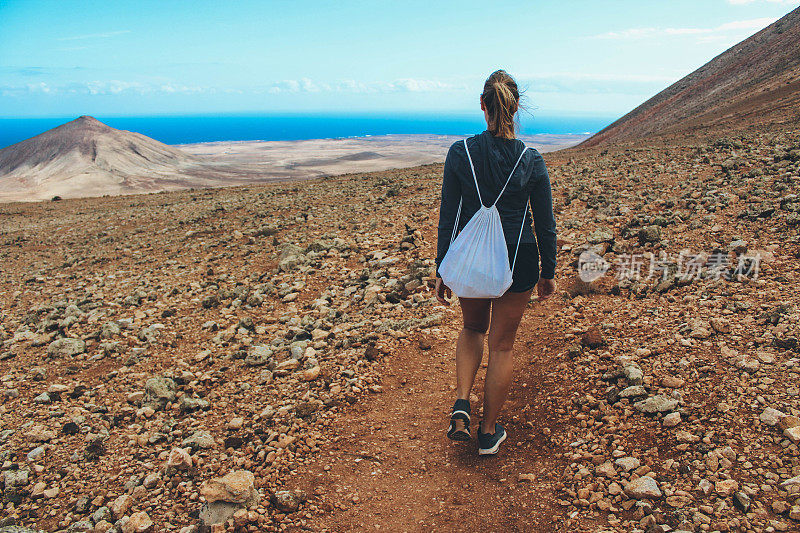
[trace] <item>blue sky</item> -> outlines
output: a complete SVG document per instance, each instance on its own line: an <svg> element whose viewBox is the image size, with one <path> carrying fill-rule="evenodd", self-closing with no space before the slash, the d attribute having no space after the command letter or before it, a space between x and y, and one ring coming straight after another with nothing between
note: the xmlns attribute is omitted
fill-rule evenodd
<svg viewBox="0 0 800 533"><path fill-rule="evenodd" d="M485 77L496 68L506 68L526 89L528 105L539 114L621 115L731 46L800 5L800 0L569 0L504 2L500 1L268 1L74 1L0 0L0 116L150 115L155 114L266 112L461 112L474 109Z"/></svg>

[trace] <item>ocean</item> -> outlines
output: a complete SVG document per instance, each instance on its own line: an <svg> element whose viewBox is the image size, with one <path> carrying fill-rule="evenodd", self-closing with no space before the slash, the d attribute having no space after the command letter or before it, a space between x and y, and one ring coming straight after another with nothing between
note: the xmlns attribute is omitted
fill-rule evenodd
<svg viewBox="0 0 800 533"><path fill-rule="evenodd" d="M94 116L99 120L114 128L137 132L167 144L181 144L220 141L260 140L264 141L339 138L393 134L417 134L468 135L479 133L486 128L481 113L439 115L377 114L285 114L239 115L231 114L164 116ZM612 122L617 117L583 116L537 116L525 116L521 121L521 134L577 134L594 133ZM54 117L50 118L0 118L0 148L14 144L78 117Z"/></svg>

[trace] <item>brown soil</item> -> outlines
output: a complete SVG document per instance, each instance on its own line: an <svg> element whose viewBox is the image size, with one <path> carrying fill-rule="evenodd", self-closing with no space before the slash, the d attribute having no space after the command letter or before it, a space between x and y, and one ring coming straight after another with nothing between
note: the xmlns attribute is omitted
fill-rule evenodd
<svg viewBox="0 0 800 533"><path fill-rule="evenodd" d="M126 494L135 500L126 517L146 511L155 531L199 533L203 483L234 470L251 470L262 500L235 524L214 525L216 531L502 531L624 532L797 530L800 485L780 486L800 474L800 449L780 427L761 421L766 407L800 417L800 296L794 289L800 281L800 131L758 130L547 154L559 230L558 291L549 303L532 303L517 340L517 375L502 419L511 435L496 458L478 458L475 443L453 444L443 436L453 398L453 353L460 320L457 306L443 312L431 293L442 165L260 186L0 206L0 312L0 458L4 471L28 470L28 481L16 503L5 486L0 522L62 532ZM671 268L684 248L694 253L724 250L732 262L758 252L762 258L759 276L719 280L706 276L681 284L675 277L622 280L615 275L627 254L653 254ZM252 345L272 344L276 364L295 358L289 345L311 336L302 364L321 367L318 377L307 382L299 373L268 372L241 359ZM620 394L634 382L620 372L632 363L639 368L642 396L674 399L678 425L665 425L665 414L645 415ZM167 473L167 456L198 430L209 433L213 446L191 452L195 472ZM614 265L604 279L589 286L575 282L577 257L590 248ZM142 397L149 377L177 379L177 395L162 408L148 411ZM647 498L625 495L622 488L644 476L652 477L661 494ZM294 511L270 501L275 492L303 488L309 498ZM47 355L52 344L62 338L85 340L85 353ZM106 435L106 453L86 461L88 436ZM742 512L726 488L734 480L753 505ZM183 396L209 401L207 409L183 412ZM43 402L36 398L53 387L68 391ZM585 333L597 330L603 343L581 341ZM236 416L247 421L241 428L228 427ZM122 330L97 337L115 322ZM639 465L625 470L616 459Z"/></svg>
<svg viewBox="0 0 800 533"><path fill-rule="evenodd" d="M319 496L319 506L333 511L314 518L314 530L347 531L461 531L494 530L502 523L504 531L575 531L563 526L563 512L558 502L557 485L563 465L549 436L561 432L566 421L555 414L555 407L567 400L572 389L558 380L559 348L563 343L563 334L548 325L547 318L553 308L564 305L556 300L541 303L533 299L521 325L516 346L516 376L501 420L510 435L497 456L478 457L475 434L480 416L480 403L473 402L472 442L456 444L445 437L447 419L454 397L454 350L460 324L460 313L452 316L439 334L418 334L405 349L391 356L383 373L384 392L356 405L348 415L337 421L330 442L322 448L316 460L299 474L300 485ZM475 391L481 393L483 369L479 373ZM519 481L519 474L532 476L533 481Z"/></svg>

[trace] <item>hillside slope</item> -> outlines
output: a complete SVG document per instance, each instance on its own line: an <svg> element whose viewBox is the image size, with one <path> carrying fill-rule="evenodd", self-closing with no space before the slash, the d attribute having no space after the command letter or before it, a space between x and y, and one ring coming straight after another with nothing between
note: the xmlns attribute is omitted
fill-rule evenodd
<svg viewBox="0 0 800 533"><path fill-rule="evenodd" d="M797 122L800 117L800 7L731 48L642 104L583 143L582 147L596 146L650 135L700 131L710 129L737 127L757 124Z"/></svg>
<svg viewBox="0 0 800 533"><path fill-rule="evenodd" d="M57 195L65 197L143 192L157 188L165 188L162 179L174 180L182 171L197 164L201 159L137 133L114 129L89 116L82 117L0 150L0 198L17 198L25 194L30 199L48 198Z"/></svg>

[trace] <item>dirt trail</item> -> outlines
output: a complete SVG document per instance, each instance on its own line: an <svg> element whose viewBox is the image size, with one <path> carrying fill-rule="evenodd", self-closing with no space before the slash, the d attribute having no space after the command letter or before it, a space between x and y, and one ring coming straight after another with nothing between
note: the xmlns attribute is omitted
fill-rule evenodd
<svg viewBox="0 0 800 533"><path fill-rule="evenodd" d="M554 411L570 396L569 385L558 380L559 348L564 335L547 327L546 315L562 304L554 299L542 305L533 300L522 322L517 340L514 384L501 419L510 436L496 457L478 457L475 437L470 443L453 443L445 437L447 415L454 399L454 353L461 313L451 316L438 332L419 332L408 341L406 350L387 358L382 392L354 405L338 417L330 444L324 445L316 460L299 471L297 484L313 495L312 500L323 512L307 522L308 529L320 531L493 531L560 531L564 513L558 502L557 484L564 466L549 438L566 424ZM473 402L473 436L480 416L480 403ZM475 391L482 398L484 367L479 372ZM519 481L520 473L532 481Z"/></svg>

